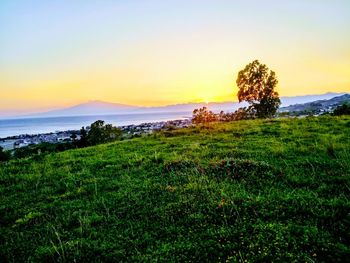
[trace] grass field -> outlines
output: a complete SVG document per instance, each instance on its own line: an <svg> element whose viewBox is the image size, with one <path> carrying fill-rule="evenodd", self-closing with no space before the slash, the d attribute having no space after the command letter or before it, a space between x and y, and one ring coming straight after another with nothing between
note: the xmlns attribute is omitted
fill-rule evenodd
<svg viewBox="0 0 350 263"><path fill-rule="evenodd" d="M261 120L214 124L207 127L198 127L164 132L146 137L48 155L40 155L7 163L0 164L0 262L116 262L121 261L144 262L154 261L175 262L181 261L192 262L264 262L268 261L283 262L347 262L350 257L350 117L315 117L300 119Z"/></svg>

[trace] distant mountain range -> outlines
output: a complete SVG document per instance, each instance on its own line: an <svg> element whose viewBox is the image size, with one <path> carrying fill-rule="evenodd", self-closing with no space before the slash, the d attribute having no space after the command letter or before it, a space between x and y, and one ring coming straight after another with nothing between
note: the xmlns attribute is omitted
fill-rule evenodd
<svg viewBox="0 0 350 263"><path fill-rule="evenodd" d="M329 92L324 94L311 95L297 96L281 97L281 103L282 101L281 107L286 107L291 105L308 103L311 102L321 100L328 100L337 96L340 96L348 93L343 92L341 93Z"/></svg>
<svg viewBox="0 0 350 263"><path fill-rule="evenodd" d="M46 116L44 117L53 116L71 116L88 115L92 115L111 114L119 112L121 113L131 111L138 109L138 107L124 104L99 101L95 100L96 101L91 101L70 107L36 114L31 114L34 116Z"/></svg>
<svg viewBox="0 0 350 263"><path fill-rule="evenodd" d="M28 117L44 117L67 116L78 116L95 115L130 114L155 113L168 112L178 112L191 113L196 108L206 106L214 111L221 111L219 110L230 111L234 110L246 104L232 102L214 103L216 102L206 103L190 103L171 105L155 107L144 107L127 105L123 104L106 102L100 101L90 101L85 103L84 103L67 108L40 113L28 115Z"/></svg>
<svg viewBox="0 0 350 263"><path fill-rule="evenodd" d="M71 116L98 115L121 114L136 114L149 113L172 112L178 112L191 113L196 108L207 106L211 111L218 112L222 110L226 112L234 111L240 107L248 106L246 103L230 102L211 102L207 104L205 103L189 103L172 105L155 107L144 107L100 101L95 100L66 108L22 116L10 117L15 118L46 117ZM334 97L343 95L346 93L327 93L325 94L300 96L285 97L281 97L282 107L284 108L293 105L298 104L298 105L315 101L332 99Z"/></svg>
<svg viewBox="0 0 350 263"><path fill-rule="evenodd" d="M333 109L345 103L350 103L350 94L345 94L343 95L334 97L330 99L318 100L311 102L300 104L296 104L285 107L282 107L278 110L281 112L308 112L317 114L318 113L329 112L333 111Z"/></svg>

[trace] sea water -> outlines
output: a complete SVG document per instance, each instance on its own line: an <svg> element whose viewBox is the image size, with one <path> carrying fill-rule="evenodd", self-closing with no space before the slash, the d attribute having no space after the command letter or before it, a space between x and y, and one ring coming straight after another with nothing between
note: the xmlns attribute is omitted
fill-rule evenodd
<svg viewBox="0 0 350 263"><path fill-rule="evenodd" d="M72 130L78 130L82 127L88 126L96 120L102 120L109 124L116 126L122 126L134 124L136 125L141 123L156 122L180 119L185 119L191 117L191 112L163 112L161 113L145 113L131 114L109 115L78 116L58 117L32 118L0 119L0 138L2 138L24 134L36 134Z"/></svg>

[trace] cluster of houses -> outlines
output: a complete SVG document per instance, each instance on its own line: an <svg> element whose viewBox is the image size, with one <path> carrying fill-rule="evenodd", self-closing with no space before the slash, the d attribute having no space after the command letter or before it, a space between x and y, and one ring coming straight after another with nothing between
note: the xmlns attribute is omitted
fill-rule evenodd
<svg viewBox="0 0 350 263"><path fill-rule="evenodd" d="M76 130L69 130L71 131L66 131L50 133L46 134L28 135L29 134L9 137L11 138L4 139L2 143L13 142L13 148L8 146L8 149L14 149L24 147L35 144L45 143L52 143L69 142L80 139L80 131ZM148 123L144 123L137 125L128 125L119 127L125 134L132 135L138 135L145 134L164 129L168 127L183 128L191 126L191 119L184 119L182 120L177 120L157 122ZM87 130L90 128L88 126Z"/></svg>
<svg viewBox="0 0 350 263"><path fill-rule="evenodd" d="M327 107L320 109L316 110L314 113L315 116L319 116L326 113L332 113L337 106L327 106Z"/></svg>
<svg viewBox="0 0 350 263"><path fill-rule="evenodd" d="M131 135L139 135L147 133L151 133L155 131L157 131L168 128L168 127L183 128L189 127L191 124L191 119L181 119L183 120L178 120L166 121L158 122L144 123L137 125L129 125L118 127L125 133Z"/></svg>
<svg viewBox="0 0 350 263"><path fill-rule="evenodd" d="M325 106L322 108L308 108L301 110L296 111L282 110L279 112L283 114L289 114L287 115L292 116L305 117L311 115L316 116L320 116L325 114L332 113L337 106L336 106L330 105L332 106Z"/></svg>
<svg viewBox="0 0 350 263"><path fill-rule="evenodd" d="M44 143L44 142L51 143L68 142L73 140L72 137L73 134L77 134L78 132L79 131L65 131L61 132L58 132L46 134L30 135L24 135L16 136L17 138L14 143L14 149L18 148L25 147L29 145ZM75 139L79 139L79 135L76 135Z"/></svg>

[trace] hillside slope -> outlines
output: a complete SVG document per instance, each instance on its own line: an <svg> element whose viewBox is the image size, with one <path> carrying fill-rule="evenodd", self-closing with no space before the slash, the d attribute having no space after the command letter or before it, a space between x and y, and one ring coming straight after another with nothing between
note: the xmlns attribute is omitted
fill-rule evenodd
<svg viewBox="0 0 350 263"><path fill-rule="evenodd" d="M303 104L299 104L291 105L287 107L283 107L278 110L282 112L286 111L291 112L296 112L305 111L303 112L310 111L330 111L339 106L345 103L350 103L350 94L345 94L343 95L334 97L330 99L313 101L314 102L310 102Z"/></svg>
<svg viewBox="0 0 350 263"><path fill-rule="evenodd" d="M0 258L6 262L101 262L193 261L197 262L214 261L230 262L263 261L298 261L311 262L334 261L345 262L350 255L350 117L320 117L316 118L251 121L244 121L164 132L147 137L15 161L0 166Z"/></svg>

